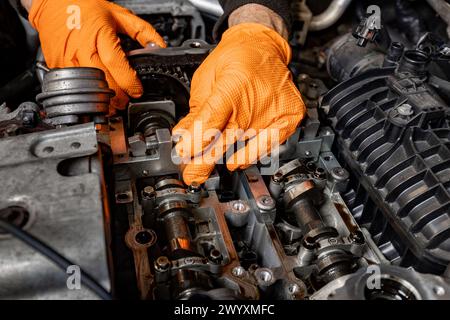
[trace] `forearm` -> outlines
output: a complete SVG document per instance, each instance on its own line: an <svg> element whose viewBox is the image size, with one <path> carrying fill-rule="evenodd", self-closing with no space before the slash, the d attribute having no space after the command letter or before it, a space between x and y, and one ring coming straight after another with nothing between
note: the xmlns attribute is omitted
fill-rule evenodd
<svg viewBox="0 0 450 320"><path fill-rule="evenodd" d="M290 0L219 0L225 13L220 17L214 29L214 37L216 40L220 40L222 33L231 26L239 23L248 22L254 22L262 24L272 28L280 33L283 37L287 38L291 27L291 17Z"/></svg>
<svg viewBox="0 0 450 320"><path fill-rule="evenodd" d="M266 26L275 30L286 39L288 39L289 34L287 26L282 17L267 7L259 4L254 3L250 3L242 6L235 10L231 13L228 19L228 26L231 27L241 23L258 23Z"/></svg>

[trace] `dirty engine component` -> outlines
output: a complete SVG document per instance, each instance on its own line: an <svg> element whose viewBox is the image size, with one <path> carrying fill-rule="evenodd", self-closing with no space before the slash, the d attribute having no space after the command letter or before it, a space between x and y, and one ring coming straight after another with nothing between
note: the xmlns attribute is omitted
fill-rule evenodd
<svg viewBox="0 0 450 320"><path fill-rule="evenodd" d="M191 85L194 73L216 46L205 42L215 19L223 11L217 1L177 1L114 0L153 24L169 44L168 48L139 47L124 36L122 44L145 89L142 97L131 100L125 109L109 114L112 93L101 70L90 68L46 69L41 57L37 60L41 91L33 101L0 102L0 299L55 299L216 300L337 300L341 299L392 300L450 299L450 84L448 75L449 49L445 23L429 5L440 1L392 1L367 11L363 1L292 1L294 17L293 36L289 41L293 49L292 73L307 108L307 116L288 140L273 154L246 169L230 172L218 164L205 184L184 185L171 131L188 113ZM416 27L405 30L405 22L412 21ZM431 20L439 35L427 29ZM83 274L83 281L77 283L77 274ZM398 13L400 22L388 14ZM60 268L71 263L66 273Z"/></svg>

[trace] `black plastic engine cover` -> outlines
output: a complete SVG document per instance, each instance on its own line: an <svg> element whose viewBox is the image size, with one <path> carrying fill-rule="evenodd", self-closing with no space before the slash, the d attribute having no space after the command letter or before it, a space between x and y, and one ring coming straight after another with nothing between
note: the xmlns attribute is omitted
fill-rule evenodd
<svg viewBox="0 0 450 320"><path fill-rule="evenodd" d="M427 75L421 70L409 70L406 66L398 69L386 68L373 70L342 83L330 91L322 100L321 107L327 115L338 136L336 148L340 157L347 165L353 176L353 185L356 191L350 204L359 223L368 228L382 252L392 263L404 266L412 266L421 272L442 273L450 262L450 108L427 83Z"/></svg>

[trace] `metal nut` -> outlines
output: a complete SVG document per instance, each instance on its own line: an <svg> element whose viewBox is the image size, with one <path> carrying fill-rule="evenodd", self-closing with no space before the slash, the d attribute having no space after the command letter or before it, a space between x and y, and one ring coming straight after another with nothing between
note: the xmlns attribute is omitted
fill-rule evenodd
<svg viewBox="0 0 450 320"><path fill-rule="evenodd" d="M150 199L156 195L156 193L153 187L151 186L147 186L143 189L142 194L143 198L148 199Z"/></svg>
<svg viewBox="0 0 450 320"><path fill-rule="evenodd" d="M275 202L271 196L267 195L263 195L257 199L257 206L262 210L271 210L275 208Z"/></svg>
<svg viewBox="0 0 450 320"><path fill-rule="evenodd" d="M156 264L156 268L162 271L168 270L170 268L170 264L171 264L169 259L165 256L162 256L158 257L155 263Z"/></svg>
<svg viewBox="0 0 450 320"><path fill-rule="evenodd" d="M239 266L232 268L232 274L237 277L239 278L243 277L245 273L245 269L243 267Z"/></svg>

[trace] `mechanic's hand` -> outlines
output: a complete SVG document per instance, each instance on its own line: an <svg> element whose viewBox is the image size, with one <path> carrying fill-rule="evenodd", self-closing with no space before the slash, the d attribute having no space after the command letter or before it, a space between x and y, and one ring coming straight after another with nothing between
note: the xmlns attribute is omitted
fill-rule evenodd
<svg viewBox="0 0 450 320"><path fill-rule="evenodd" d="M110 88L114 90L116 95L112 100L112 106L120 109L125 107L129 99L127 95L137 98L142 95L143 89L135 71L130 66L126 56L121 47L117 33L125 34L137 41L144 47L152 42L162 47L166 47L165 42L150 24L139 18L126 9L105 0L34 0L29 15L29 19L33 27L38 30L44 57L49 68L78 67L95 67L101 69L105 72Z"/></svg>
<svg viewBox="0 0 450 320"><path fill-rule="evenodd" d="M272 29L257 23L243 23L232 27L225 32L219 44L195 73L192 83L190 106L190 113L173 129L174 136L179 136L180 140L176 147L178 154L188 162L183 171L183 178L186 184L204 183L212 172L218 160L222 160L224 153L238 141L248 141L247 145L227 159L227 168L232 171L246 168L268 154L272 148L287 140L295 131L305 114L305 106L298 91L293 82L291 74L287 66L291 58L291 49L286 40ZM218 130L219 134L213 140L207 132L205 140L199 133ZM209 161L214 157L214 162ZM207 153L207 157L201 157ZM277 137L272 136L275 132Z"/></svg>

